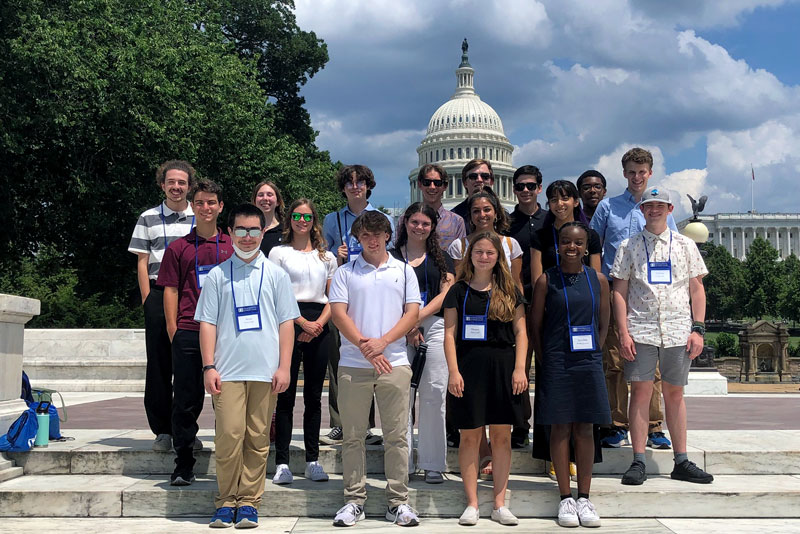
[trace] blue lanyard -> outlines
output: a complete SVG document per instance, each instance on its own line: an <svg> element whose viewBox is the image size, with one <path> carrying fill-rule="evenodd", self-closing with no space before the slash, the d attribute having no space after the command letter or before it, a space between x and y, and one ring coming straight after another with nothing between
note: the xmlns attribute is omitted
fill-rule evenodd
<svg viewBox="0 0 800 534"><path fill-rule="evenodd" d="M195 239L195 252L196 250L195 259L195 270L197 273L198 267L198 247L199 249L198 240L198 236L196 232ZM216 259L215 266L219 264L219 232L217 232L216 239Z"/></svg>
<svg viewBox="0 0 800 534"><path fill-rule="evenodd" d="M666 262L670 262L671 260L671 255L672 235L672 231L670 230L669 252L667 257ZM650 263L650 255L647 247L646 240L644 235L642 235L642 237L646 253L648 264ZM655 252L655 245L654 247L654 254Z"/></svg>
<svg viewBox="0 0 800 534"><path fill-rule="evenodd" d="M571 329L572 325L571 324L569 301L566 289L566 285L562 269L559 267L558 271L562 282L562 288L564 295L566 307L568 327ZM586 276L586 278L592 302L592 325L594 324L595 308L595 299L589 276L587 271L584 266L583 271Z"/></svg>
<svg viewBox="0 0 800 534"><path fill-rule="evenodd" d="M233 279L233 261L231 261L230 266L231 292L232 290L233 303L234 311L237 307ZM256 305L258 306L260 301L261 291L263 284L264 267L263 264L260 268L261 272L261 278L258 292L256 300L257 300Z"/></svg>
<svg viewBox="0 0 800 534"><path fill-rule="evenodd" d="M161 211L160 216L162 224L162 229L164 237L165 243L165 250L169 244L167 237L165 221L164 208L163 201L160 207ZM194 214L192 217L192 221L190 231L194 228L195 218Z"/></svg>
<svg viewBox="0 0 800 534"><path fill-rule="evenodd" d="M470 289L469 283L467 283L467 287L463 303L463 308L462 315L466 315L466 304ZM489 290L489 294L487 302L484 316L488 319L488 313L489 307L491 300L491 296L492 290Z"/></svg>
<svg viewBox="0 0 800 534"><path fill-rule="evenodd" d="M551 228L553 236L554 248L555 252L556 266L560 267L560 258L558 252L558 247L557 236L554 224Z"/></svg>
<svg viewBox="0 0 800 534"><path fill-rule="evenodd" d="M427 260L427 254L426 252L424 261L425 283L425 292L429 291L428 290L428 281ZM403 258L406 264L408 264L408 250L406 246L406 256ZM402 250L401 252L401 258L402 256Z"/></svg>

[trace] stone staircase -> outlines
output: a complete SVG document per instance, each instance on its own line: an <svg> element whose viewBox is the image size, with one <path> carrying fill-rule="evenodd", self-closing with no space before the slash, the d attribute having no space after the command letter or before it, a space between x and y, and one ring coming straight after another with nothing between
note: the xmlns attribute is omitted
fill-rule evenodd
<svg viewBox="0 0 800 534"><path fill-rule="evenodd" d="M13 460L8 459L4 453L0 453L0 483L23 475L23 468L17 466Z"/></svg>
<svg viewBox="0 0 800 534"><path fill-rule="evenodd" d="M0 516L103 517L207 517L213 512L214 478L213 433L210 429L199 432L205 446L196 464L197 482L183 489L169 486L173 455L151 451L152 436L146 431L104 430L66 430L76 440L52 444L47 448L9 455L24 469L25 476L0 483ZM672 451L647 450L649 479L642 487L621 486L619 478L630 462L631 448L604 449L604 462L596 465L591 498L604 518L660 517L667 518L800 518L800 431L775 430L752 432L728 431L689 431L689 458L715 475L714 484L698 485L671 480ZM304 465L301 436L297 434L292 444L290 466L297 477L291 486L275 486L268 479L260 510L261 516L331 517L342 504L341 460L339 447L321 447L320 461L331 476L328 483L313 483L301 477ZM559 495L555 485L544 473L545 463L531 458L529 450L514 451L507 502L518 517L553 517ZM448 451L448 480L442 485L427 485L414 475L410 483L410 501L423 517L458 517L465 505L457 464L457 450ZM367 515L382 515L385 507L382 447L367 447L368 488ZM478 483L482 512L488 514L491 506L491 481ZM267 472L274 472L274 456L271 452Z"/></svg>

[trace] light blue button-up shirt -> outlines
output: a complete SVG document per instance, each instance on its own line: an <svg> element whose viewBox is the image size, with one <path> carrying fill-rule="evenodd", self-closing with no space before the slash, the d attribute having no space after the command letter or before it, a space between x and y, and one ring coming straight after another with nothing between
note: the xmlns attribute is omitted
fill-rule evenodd
<svg viewBox="0 0 800 534"><path fill-rule="evenodd" d="M627 188L621 195L604 199L599 203L593 216L590 225L599 235L603 243L602 266L603 275L609 276L619 246L623 240L637 234L643 230L646 222L637 202ZM673 217L670 213L667 218L667 224L669 228L677 232L678 230Z"/></svg>
<svg viewBox="0 0 800 534"><path fill-rule="evenodd" d="M291 281L285 271L265 258L260 251L258 257L250 263L245 262L235 255L212 269L205 279L194 317L196 321L216 325L216 343L214 361L222 381L247 381L270 382L279 364L279 324L298 318L300 314L292 289ZM261 330L238 331L233 301L232 288L235 292L236 306L240 307L260 304Z"/></svg>
<svg viewBox="0 0 800 534"><path fill-rule="evenodd" d="M357 216L350 210L348 205L344 205L346 206L337 212L332 212L325 216L323 223L323 235L327 242L328 248L335 255L339 246L342 246L346 237L348 247L354 247L358 245L358 241L351 233L350 229ZM392 218L387 215L392 231L392 237L390 244L394 242L396 238L394 222ZM376 211L377 209L368 203L363 211Z"/></svg>

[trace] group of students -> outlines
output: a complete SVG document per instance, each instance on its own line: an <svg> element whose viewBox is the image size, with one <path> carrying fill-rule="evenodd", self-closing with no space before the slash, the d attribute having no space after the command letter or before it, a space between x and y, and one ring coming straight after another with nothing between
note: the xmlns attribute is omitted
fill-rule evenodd
<svg viewBox="0 0 800 534"><path fill-rule="evenodd" d="M351 526L363 519L366 496L366 445L381 442L373 433L375 403L381 419L388 520L402 526L419 525L418 513L409 505L408 476L420 469L425 483L443 483L448 445L456 446L467 505L458 524L478 523L478 478L492 478L494 489L492 519L508 526L519 522L505 504L512 449L527 445L533 413L533 456L549 460L561 495L557 521L563 526L600 526L600 518L589 498L593 462L602 460L601 446L620 446L627 437L628 411L634 458L621 483L640 484L646 479L644 448L672 446L659 427L651 426L653 386L660 368L668 422L675 449L673 478L706 483L714 479L686 458L686 416L683 393L691 360L701 352L705 301L701 279L707 272L695 243L675 231L669 193L646 186L652 171L652 155L637 147L624 154L621 165L629 186L621 196L605 200L606 180L598 171L586 171L575 184L561 179L547 186L547 212L537 202L543 179L538 168L526 164L515 172L512 187L519 202L509 216L492 190L494 176L489 161L473 159L461 171L468 198L449 212L441 202L449 177L438 164L425 164L417 178L423 200L410 205L396 224L367 201L376 184L372 171L361 165L344 166L336 177L347 204L321 221L311 199L296 199L286 211L278 186L268 181L256 185L251 202L230 210L227 235L216 224L223 207L221 187L209 180L196 180L192 165L175 159L160 166L156 178L167 199L140 216L128 250L138 255L138 278L145 311L148 361L145 406L157 450L177 452L171 485L191 485L204 390L212 395L216 424L215 439L218 491L210 527L257 527L270 441L270 421L275 411L276 484L290 484L289 447L299 370L303 366L305 479L329 480L318 460L320 443L341 443L345 505L334 515L335 526ZM327 370L332 432L320 438L321 398ZM632 381L630 409L620 407L619 368L627 405L627 382ZM528 376L535 360L536 393L531 407ZM577 476L577 500L570 493L570 474ZM413 423L419 427L414 457Z"/></svg>

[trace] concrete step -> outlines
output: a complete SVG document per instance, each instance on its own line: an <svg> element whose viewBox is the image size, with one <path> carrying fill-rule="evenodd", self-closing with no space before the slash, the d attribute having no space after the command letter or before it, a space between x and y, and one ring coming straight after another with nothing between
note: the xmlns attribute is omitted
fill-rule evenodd
<svg viewBox="0 0 800 534"><path fill-rule="evenodd" d="M73 441L50 443L49 447L10 455L29 474L127 474L131 475L170 474L174 468L174 453L152 451L152 435L147 431L70 430L62 432L77 438ZM604 449L604 462L595 465L594 471L599 474L623 474L630 464L632 454L629 446L617 449ZM215 474L213 430L201 430L199 436L205 447L195 454L197 461L195 468L196 474ZM532 458L529 448L512 451L512 461L511 472L515 474L545 474L545 462ZM656 474L669 474L673 468L672 452L668 450L647 450L649 472ZM341 447L321 445L319 461L328 473L342 473ZM305 468L305 454L303 449L302 434L294 434L290 449L290 470L301 475ZM367 446L366 471L371 474L383 474L383 446ZM459 473L457 449L449 448L447 459L447 472ZM692 448L689 457L700 466L705 466L704 451ZM269 473L275 473L274 448L271 448L267 468Z"/></svg>
<svg viewBox="0 0 800 534"><path fill-rule="evenodd" d="M39 378L31 378L31 382L33 389L38 387L45 388L54 389L58 391L81 392L143 392L145 384L144 378L140 379L64 379Z"/></svg>
<svg viewBox="0 0 800 534"><path fill-rule="evenodd" d="M133 475L170 474L174 468L174 454L151 450L153 435L144 430L87 430L71 429L63 431L65 435L75 437L73 441L51 442L49 447L24 453L9 453L10 457L29 474L92 474ZM800 474L800 431L690 431L688 452L691 460L714 475L731 474ZM603 449L604 462L594 465L595 474L622 474L631 463L632 449L626 446L618 449ZM197 461L195 472L202 475L215 473L213 430L204 429L198 434L205 448L196 454ZM531 458L530 448L512 451L512 474L544 474L545 462ZM673 454L671 450L647 450L648 472L652 474L669 474L673 466ZM320 447L319 461L328 473L342 473L340 446L324 446ZM295 433L290 450L290 467L295 474L302 473L305 467L302 434ZM383 447L370 445L367 449L367 473L383 474ZM458 473L457 449L448 449L447 471ZM275 468L273 449L268 460L268 472L273 473Z"/></svg>
<svg viewBox="0 0 800 534"><path fill-rule="evenodd" d="M5 453L0 453L0 482L16 478L24 474L23 468L17 466L13 460L6 458Z"/></svg>
<svg viewBox="0 0 800 534"><path fill-rule="evenodd" d="M216 483L213 477L202 477L190 486L182 488L170 487L167 476L89 475L32 475L0 483L0 515L6 517L162 517L211 516ZM593 479L592 500L603 518L661 517L698 518L711 517L774 518L800 517L800 475L720 475L711 485L699 485L676 481L664 476L652 476L644 485L636 487L622 486L618 477L598 476ZM332 517L343 502L341 475L333 475L328 483L316 483L298 477L291 486L277 486L268 481L259 511L262 516ZM559 498L556 484L544 476L511 475L506 503L519 517L553 517ZM410 482L410 503L424 517L458 517L466 505L460 478L451 474L443 485L429 485L416 478ZM366 512L371 516L381 516L385 511L385 479L378 477L368 477ZM480 513L487 515L491 512L492 482L479 482Z"/></svg>

